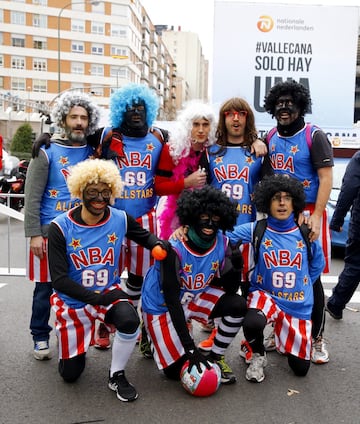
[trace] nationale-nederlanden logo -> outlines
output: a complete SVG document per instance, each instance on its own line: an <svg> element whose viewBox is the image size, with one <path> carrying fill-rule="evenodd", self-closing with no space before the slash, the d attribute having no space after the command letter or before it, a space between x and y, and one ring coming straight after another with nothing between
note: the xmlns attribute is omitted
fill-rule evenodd
<svg viewBox="0 0 360 424"><path fill-rule="evenodd" d="M263 15L261 16L260 16L257 22L257 28L262 32L268 32L272 30L274 26L274 22L271 16Z"/></svg>

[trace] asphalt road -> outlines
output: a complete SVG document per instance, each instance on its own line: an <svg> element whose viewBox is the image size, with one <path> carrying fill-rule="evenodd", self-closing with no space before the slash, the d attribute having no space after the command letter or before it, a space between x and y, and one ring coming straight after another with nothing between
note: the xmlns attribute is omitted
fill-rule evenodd
<svg viewBox="0 0 360 424"><path fill-rule="evenodd" d="M28 330L33 286L25 277L0 275L0 341L0 424L41 424L130 423L141 424L164 423L185 424L249 423L264 424L360 424L360 357L357 350L360 345L360 312L345 310L343 321L336 321L327 315L326 335L331 361L325 365L313 365L305 378L294 377L287 364L286 358L274 352L269 353L265 380L260 384L251 383L245 380L246 366L238 354L241 331L227 352L227 360L238 378L237 383L231 386L221 386L216 394L208 398L195 398L187 394L178 382L167 381L157 369L153 361L144 359L136 349L133 354L127 369L127 376L139 392L139 399L131 403L122 403L107 387L107 378L111 355L111 351L101 351L91 348L88 353L86 369L77 383L65 384L57 373L56 347L54 330L51 335L51 343L55 356L52 360L43 362L35 360L32 355L32 340ZM13 240L12 253L13 266L23 267L24 243L21 224L17 223L11 231ZM342 260L338 258L333 261L332 273L334 280L342 265ZM0 221L0 237L6 245L3 217ZM1 250L0 267L3 267L6 250L5 246ZM195 337L198 341L205 335L195 327ZM325 282L325 288L330 291L333 283ZM360 307L357 302L349 305L355 309Z"/></svg>

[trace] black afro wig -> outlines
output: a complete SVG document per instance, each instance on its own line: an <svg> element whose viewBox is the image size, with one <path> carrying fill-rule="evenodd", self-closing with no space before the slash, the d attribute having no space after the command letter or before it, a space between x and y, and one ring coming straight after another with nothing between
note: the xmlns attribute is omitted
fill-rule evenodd
<svg viewBox="0 0 360 424"><path fill-rule="evenodd" d="M292 80L278 83L271 88L265 98L264 102L264 106L265 110L273 116L275 115L275 109L277 101L280 97L285 95L289 95L293 98L294 102L300 111L300 115L303 116L310 111L311 103L311 99L309 91L306 87L296 81Z"/></svg>
<svg viewBox="0 0 360 424"><path fill-rule="evenodd" d="M305 208L305 194L301 182L284 174L276 174L271 176L266 176L256 185L254 193L254 201L258 212L261 212L269 214L270 210L271 199L276 193L281 192L289 193L292 197L293 207L295 216L298 217L299 213Z"/></svg>
<svg viewBox="0 0 360 424"><path fill-rule="evenodd" d="M181 225L187 225L192 226L198 222L201 214L208 213L212 215L216 215L220 217L220 229L224 231L227 230L232 230L236 222L238 213L237 210L237 204L228 198L225 193L211 186L206 186L200 189L190 190L184 190L177 201L177 213Z"/></svg>

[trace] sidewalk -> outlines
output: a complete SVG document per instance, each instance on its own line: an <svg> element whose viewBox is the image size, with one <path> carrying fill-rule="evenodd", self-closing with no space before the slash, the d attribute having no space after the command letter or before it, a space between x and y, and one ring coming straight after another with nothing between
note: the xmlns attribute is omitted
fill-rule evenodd
<svg viewBox="0 0 360 424"><path fill-rule="evenodd" d="M51 333L51 344L56 357L46 362L36 361L32 355L32 342L28 327L30 315L33 285L23 277L0 277L0 317L2 324L0 328L1 345L0 356L0 424L83 424L87 423L184 424L296 424L358 424L360 420L360 404L358 399L360 387L360 358L357 350L360 345L360 314L346 310L342 321L335 321L327 315L326 337L329 341L330 362L325 365L312 365L307 378L295 377L289 369L286 358L274 352L269 353L265 381L259 385L245 381L246 364L239 358L238 351L242 332L230 347L226 359L239 379L233 386L222 386L214 396L207 398L194 398L187 394L178 382L168 381L157 369L153 361L144 359L136 349L133 354L127 372L128 379L137 387L139 399L129 404L117 400L116 395L107 388L107 378L111 352L92 349L88 352L86 369L79 381L73 384L65 384L59 376L57 370L55 335ZM205 335L196 328L195 335L197 341Z"/></svg>

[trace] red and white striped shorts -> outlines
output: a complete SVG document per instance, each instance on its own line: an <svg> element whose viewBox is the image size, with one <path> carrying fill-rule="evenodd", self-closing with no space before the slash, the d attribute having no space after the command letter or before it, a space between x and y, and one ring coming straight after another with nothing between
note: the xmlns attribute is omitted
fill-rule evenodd
<svg viewBox="0 0 360 424"><path fill-rule="evenodd" d="M169 312L159 315L154 315L143 312L143 319L147 332L151 339L154 350L154 358L159 369L167 368L186 353L172 322ZM188 303L182 305L183 307L185 318L187 320L193 319L202 323L207 324L210 315L215 305L224 293L222 289L208 286L202 293L200 293Z"/></svg>
<svg viewBox="0 0 360 424"><path fill-rule="evenodd" d="M276 303L269 294L263 291L259 290L249 293L247 301L248 309L253 308L261 310L267 319L267 323L274 323L274 329L276 349L280 352L286 354L291 354L302 359L310 360L312 340L311 329L312 331L312 321L296 318L286 313L279 308Z"/></svg>
<svg viewBox="0 0 360 424"><path fill-rule="evenodd" d="M30 249L30 239L27 239L27 244L28 258L26 274L28 279L35 282L50 282L51 280L49 269L47 249L48 249L48 239L44 237L44 241L46 245L46 253L45 251L42 260L38 256L34 255Z"/></svg>
<svg viewBox="0 0 360 424"><path fill-rule="evenodd" d="M112 304L107 306L97 305L94 306L87 304L84 307L75 309L68 306L56 293L51 294L50 301L52 308L55 313L55 327L59 345L59 359L68 359L87 352L89 346L94 344L95 320L104 321L107 311L116 303L120 301L128 301L125 299L118 300ZM113 287L120 289L118 284ZM109 329L112 328L110 324Z"/></svg>
<svg viewBox="0 0 360 424"><path fill-rule="evenodd" d="M128 272L140 276L144 276L150 267L154 264L154 260L151 255L150 251L143 247L128 239L124 239L122 252L120 259L120 270L127 268ZM136 219L137 222L144 228L156 235L157 233L157 227L155 211L154 208L146 214Z"/></svg>

